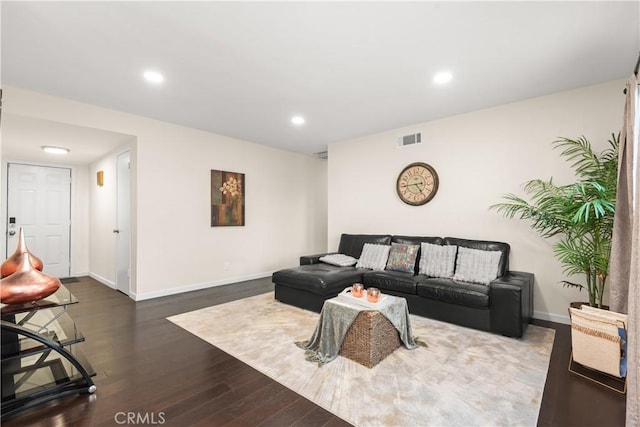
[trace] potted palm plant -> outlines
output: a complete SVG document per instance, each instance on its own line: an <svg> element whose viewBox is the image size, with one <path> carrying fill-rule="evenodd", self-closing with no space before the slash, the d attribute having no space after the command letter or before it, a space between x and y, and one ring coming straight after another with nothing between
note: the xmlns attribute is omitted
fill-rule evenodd
<svg viewBox="0 0 640 427"><path fill-rule="evenodd" d="M555 148L561 149L561 156L570 162L575 171L577 181L571 184L558 185L551 180L534 179L525 183L524 190L529 196L530 201L511 193L503 196L504 202L489 206L509 218L517 217L531 221L532 228L545 238L557 236L561 239L554 244L554 253L564 268L564 273L570 276L584 274L586 278L586 285L562 280L563 285L587 290L591 306L602 307L604 291L609 269L609 265L615 208L618 160L619 135L612 134L608 147L600 153L594 152L589 141L583 136L577 139L561 138L553 143Z"/></svg>

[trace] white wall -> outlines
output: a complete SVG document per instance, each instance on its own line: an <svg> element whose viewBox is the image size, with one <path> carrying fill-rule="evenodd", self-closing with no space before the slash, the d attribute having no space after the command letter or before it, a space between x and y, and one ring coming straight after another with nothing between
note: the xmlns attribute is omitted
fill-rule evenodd
<svg viewBox="0 0 640 427"><path fill-rule="evenodd" d="M116 227L116 176L115 157L109 155L89 165L89 176L93 178L91 183L89 192L90 242L90 275L100 281L115 288L115 256L116 252L115 241L112 230ZM96 172L100 170L104 171L104 183L102 187L97 186Z"/></svg>
<svg viewBox="0 0 640 427"><path fill-rule="evenodd" d="M72 171L72 234L71 255L72 259L71 266L71 277L86 275L89 271L89 201L88 197L90 181L89 167L85 166L73 166Z"/></svg>
<svg viewBox="0 0 640 427"><path fill-rule="evenodd" d="M533 178L554 178L559 184L572 181L572 172L568 164L560 158L558 150L553 150L551 142L560 137L576 138L584 134L598 150L605 149L610 133L619 131L622 123L624 81L620 80L425 123L329 145L328 196L328 247L335 250L341 233L380 233L469 238L509 242L512 249L510 260L511 270L534 272L536 277L534 303L536 317L566 322L568 302L588 299L587 294L564 288L558 282L566 278L552 252L552 241L540 238L525 221L505 219L487 207L501 201L501 195L510 192L524 195L521 184ZM413 207L400 202L395 190L395 182L402 168L415 160L425 162L435 167L440 179L439 191L432 201L422 207ZM423 144L397 148L397 137L414 132L422 132Z"/></svg>
<svg viewBox="0 0 640 427"><path fill-rule="evenodd" d="M116 226L117 193L116 188L117 169L116 160L118 154L128 150L135 150L135 143L133 142L117 149L89 165L89 174L91 181L89 194L90 204L90 252L90 275L103 283L115 288L116 266L116 241L113 231ZM103 171L103 186L97 186L97 171Z"/></svg>
<svg viewBox="0 0 640 427"><path fill-rule="evenodd" d="M136 152L132 160L133 190L132 247L135 253L132 268L132 294L137 300L268 275L275 270L296 264L301 254L326 250L326 161L180 126L11 87L5 87L3 108L16 114L128 134L137 138ZM246 173L246 227L210 227L210 172L211 168Z"/></svg>

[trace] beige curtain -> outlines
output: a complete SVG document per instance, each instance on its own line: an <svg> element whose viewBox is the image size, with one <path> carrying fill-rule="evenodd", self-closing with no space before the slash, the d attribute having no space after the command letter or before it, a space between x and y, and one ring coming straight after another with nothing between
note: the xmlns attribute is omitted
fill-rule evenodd
<svg viewBox="0 0 640 427"><path fill-rule="evenodd" d="M614 229L610 267L610 307L614 311L628 314L628 354L626 427L640 427L640 374L640 337L639 332L640 302L640 175L637 171L640 159L637 141L638 135L637 99L638 83L637 76L633 75L627 83L624 120L620 140L619 169Z"/></svg>

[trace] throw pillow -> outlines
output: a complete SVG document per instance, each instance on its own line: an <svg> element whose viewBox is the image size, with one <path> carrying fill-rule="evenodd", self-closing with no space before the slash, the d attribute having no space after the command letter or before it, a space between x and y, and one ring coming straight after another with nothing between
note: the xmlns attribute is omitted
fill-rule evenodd
<svg viewBox="0 0 640 427"><path fill-rule="evenodd" d="M360 268L366 268L376 270L384 270L388 257L390 246L377 244L365 243L359 260L355 267Z"/></svg>
<svg viewBox="0 0 640 427"><path fill-rule="evenodd" d="M440 245L423 242L421 244L421 256L419 266L419 273L430 277L439 278L451 278L454 273L457 250L457 246L453 245Z"/></svg>
<svg viewBox="0 0 640 427"><path fill-rule="evenodd" d="M357 259L347 255L341 254L330 254L319 258L319 261L332 265L343 267L353 266L357 263Z"/></svg>
<svg viewBox="0 0 640 427"><path fill-rule="evenodd" d="M462 247L459 246L455 272L453 279L457 280L488 285L493 280L497 278L498 268L502 253L499 251L486 251Z"/></svg>
<svg viewBox="0 0 640 427"><path fill-rule="evenodd" d="M389 252L388 260L386 266L386 270L398 271L410 273L414 273L417 254L421 246L415 245L401 244L393 242Z"/></svg>

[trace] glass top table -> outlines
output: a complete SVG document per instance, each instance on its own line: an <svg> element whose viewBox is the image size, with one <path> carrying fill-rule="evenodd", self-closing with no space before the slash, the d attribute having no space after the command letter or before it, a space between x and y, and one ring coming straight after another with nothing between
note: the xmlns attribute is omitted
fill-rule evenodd
<svg viewBox="0 0 640 427"><path fill-rule="evenodd" d="M0 303L0 314L2 317L36 310L53 308L58 307L65 307L71 304L75 304L79 302L73 294L62 284L59 289L54 293L43 299L34 302L21 304L15 304L9 305Z"/></svg>
<svg viewBox="0 0 640 427"><path fill-rule="evenodd" d="M76 344L79 344L85 340L67 311L68 306L80 301L62 284L56 292L45 298L34 302L22 304L0 304L2 344L1 348L2 359L1 380L2 396L0 417L3 421L21 411L63 396L78 393L94 393L96 388L91 377L95 376L95 371Z"/></svg>

